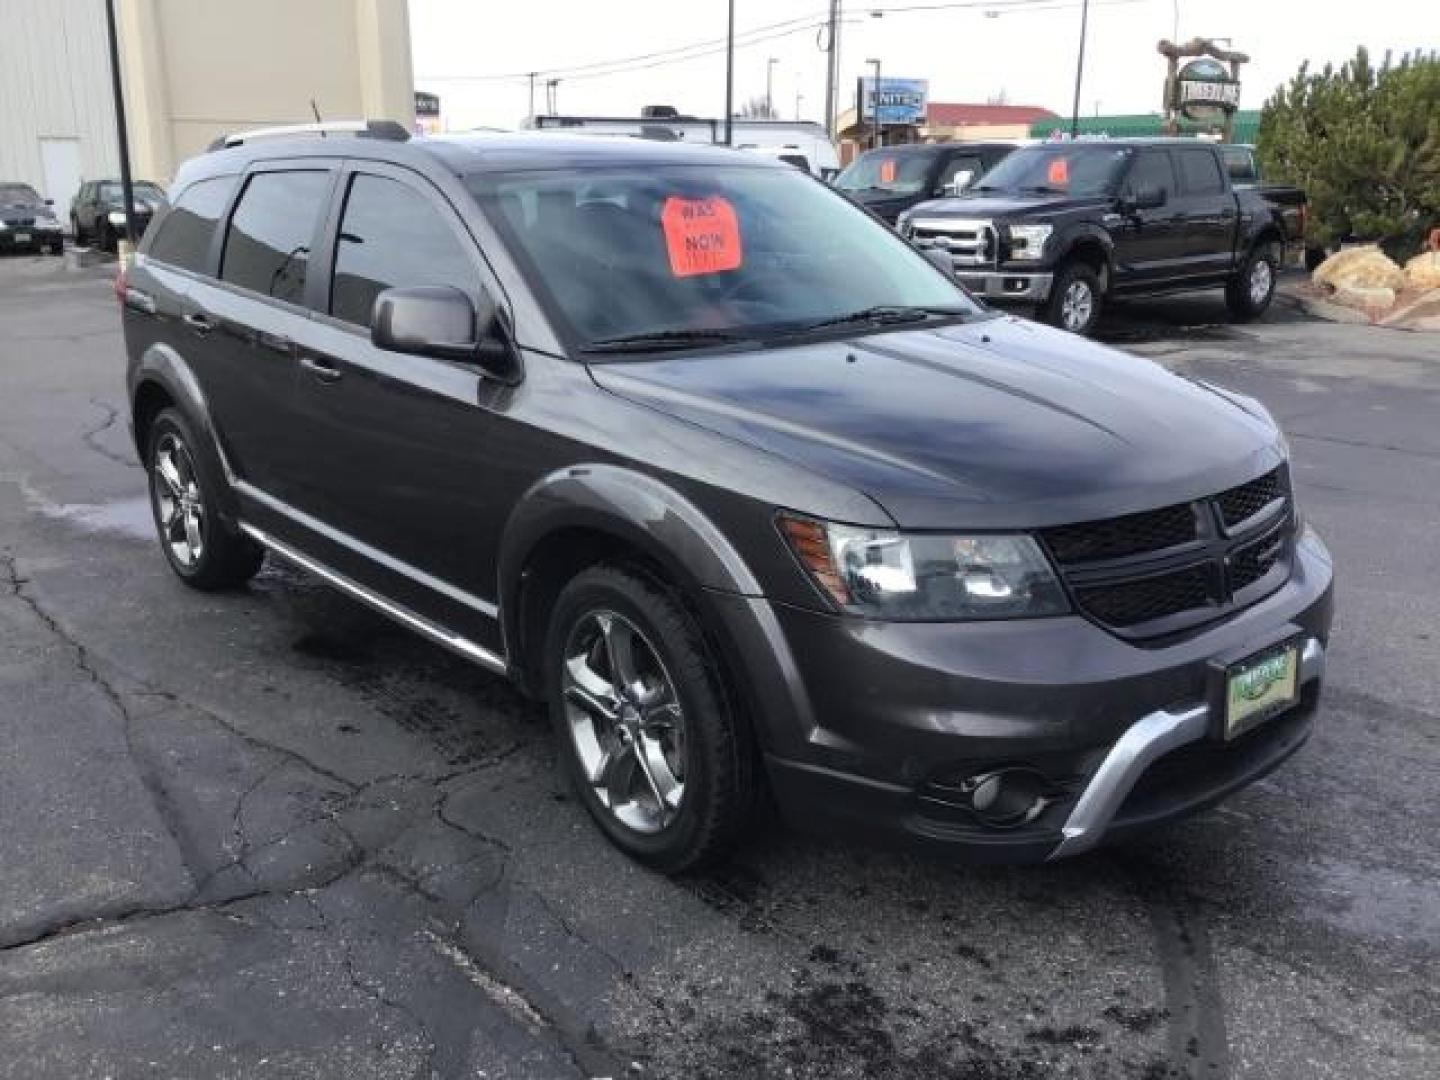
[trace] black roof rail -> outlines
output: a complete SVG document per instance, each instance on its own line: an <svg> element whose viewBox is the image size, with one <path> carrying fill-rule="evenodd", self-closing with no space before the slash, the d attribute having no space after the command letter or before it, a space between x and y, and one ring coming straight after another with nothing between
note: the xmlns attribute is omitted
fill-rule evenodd
<svg viewBox="0 0 1440 1080"><path fill-rule="evenodd" d="M401 142L411 139L411 133L401 124L393 120L339 120L266 127L220 136L209 145L208 151L221 150L257 140L280 137L339 134Z"/></svg>

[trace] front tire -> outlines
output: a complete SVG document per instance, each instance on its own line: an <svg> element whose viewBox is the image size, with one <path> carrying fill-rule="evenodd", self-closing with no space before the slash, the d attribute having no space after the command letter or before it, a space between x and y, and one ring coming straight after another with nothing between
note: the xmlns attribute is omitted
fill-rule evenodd
<svg viewBox="0 0 1440 1080"><path fill-rule="evenodd" d="M166 408L155 419L150 427L146 458L152 513L162 550L173 571L186 584L200 591L213 591L236 587L251 579L263 563L263 549L220 517L218 499L224 480L212 447L197 436L191 424L178 409Z"/></svg>
<svg viewBox="0 0 1440 1080"><path fill-rule="evenodd" d="M1103 289L1099 274L1086 263L1076 261L1063 264L1055 275L1050 295L1041 311L1043 320L1061 329L1084 336L1090 336L1098 323L1103 305Z"/></svg>
<svg viewBox="0 0 1440 1080"><path fill-rule="evenodd" d="M754 750L745 719L737 713L712 654L692 614L671 594L646 576L614 566L597 566L582 572L564 587L556 601L544 651L547 696L565 770L582 803L608 838L629 856L663 873L676 874L719 862L731 852L753 816L758 782Z"/></svg>
<svg viewBox="0 0 1440 1080"><path fill-rule="evenodd" d="M1279 264L1274 243L1259 243L1251 250L1240 269L1226 286L1226 302L1232 317L1238 321L1250 321L1263 314L1273 299L1279 268Z"/></svg>

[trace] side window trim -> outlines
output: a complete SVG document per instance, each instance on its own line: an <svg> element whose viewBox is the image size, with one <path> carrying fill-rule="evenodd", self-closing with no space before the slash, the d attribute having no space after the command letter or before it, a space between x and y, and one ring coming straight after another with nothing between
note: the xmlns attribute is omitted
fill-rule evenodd
<svg viewBox="0 0 1440 1080"><path fill-rule="evenodd" d="M330 158L294 158L290 159L271 159L253 162L243 171L224 214L223 227L217 229L209 257L211 270L208 280L214 286L308 317L315 314L312 299L314 295L316 267L312 261L307 268L306 285L302 303L296 303L265 294L222 278L224 248L232 226L234 215L251 181L256 175L279 172L323 172L327 174L327 187L322 199L324 210L318 215L311 238L312 254L325 235L330 209L335 197L337 179L341 172L339 160Z"/></svg>
<svg viewBox="0 0 1440 1080"><path fill-rule="evenodd" d="M331 315L329 311L336 247L345 204L354 176L366 175L400 183L437 210L450 227L477 272L477 276L502 308L507 319L513 319L508 298L479 241L465 222L464 217L448 198L423 173L391 163L366 159L346 159L339 163L336 180L332 186L319 259L311 264L313 280L306 285L315 288L316 292L310 303L312 317L328 325L369 339L369 329Z"/></svg>

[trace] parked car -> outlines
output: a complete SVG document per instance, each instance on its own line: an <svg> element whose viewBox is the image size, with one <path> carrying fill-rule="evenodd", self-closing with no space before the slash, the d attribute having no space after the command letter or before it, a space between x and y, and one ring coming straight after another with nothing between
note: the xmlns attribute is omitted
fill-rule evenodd
<svg viewBox="0 0 1440 1080"><path fill-rule="evenodd" d="M28 184L13 182L0 182L0 251L34 250L60 254L63 249L63 231L52 210L53 201L43 198Z"/></svg>
<svg viewBox="0 0 1440 1080"><path fill-rule="evenodd" d="M70 213L71 230L77 244L93 243L105 250L117 251L119 238L126 234L125 209L121 182L117 180L99 180L84 183L73 200ZM166 202L165 192L157 185L143 180L132 183L136 220L136 235L143 235L153 216Z"/></svg>
<svg viewBox="0 0 1440 1080"><path fill-rule="evenodd" d="M834 186L893 226L902 212L926 200L963 193L987 171L1016 148L1012 142L916 144L874 149L861 154L835 178Z"/></svg>
<svg viewBox="0 0 1440 1080"><path fill-rule="evenodd" d="M1016 150L961 197L921 203L901 217L900 230L918 247L949 254L956 277L973 292L995 302L1038 304L1043 320L1082 335L1093 331L1107 298L1223 287L1233 317L1251 320L1264 312L1272 299L1286 233L1282 213L1256 192L1232 188L1217 145L1184 139L1121 139L1037 145Z"/></svg>
<svg viewBox="0 0 1440 1080"><path fill-rule="evenodd" d="M1285 236L1284 265L1304 264L1307 269L1313 269L1326 256L1323 247L1307 242L1308 200L1305 191L1298 186L1268 182L1263 178L1254 146L1250 144L1224 144L1221 150L1232 185L1238 190L1254 190L1279 211Z"/></svg>
<svg viewBox="0 0 1440 1080"><path fill-rule="evenodd" d="M1052 859L1213 803L1274 768L1310 734L1331 620L1331 559L1296 510L1285 438L1259 402L1084 340L986 309L874 217L785 163L708 147L553 135L406 137L399 125L369 124L349 138L333 123L328 135L232 139L180 169L174 199L121 279L130 417L163 554L182 582L204 591L242 585L269 551L548 703L563 763L587 812L618 847L657 869L676 872L720 857L744 835L766 787L790 820L844 834L891 837L979 858Z"/></svg>

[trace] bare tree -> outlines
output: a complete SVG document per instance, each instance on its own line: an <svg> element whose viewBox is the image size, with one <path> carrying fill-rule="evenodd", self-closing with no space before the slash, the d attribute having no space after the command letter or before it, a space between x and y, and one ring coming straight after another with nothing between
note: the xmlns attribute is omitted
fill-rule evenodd
<svg viewBox="0 0 1440 1080"><path fill-rule="evenodd" d="M737 115L744 118L759 119L775 119L779 117L767 101L764 95L751 97L741 105Z"/></svg>
<svg viewBox="0 0 1440 1080"><path fill-rule="evenodd" d="M987 99L987 104L994 105L1007 105L1010 103L1007 89L1003 87L997 93L990 95Z"/></svg>

